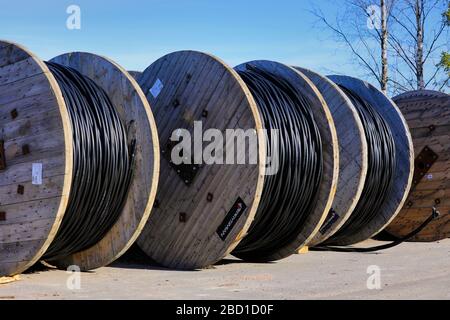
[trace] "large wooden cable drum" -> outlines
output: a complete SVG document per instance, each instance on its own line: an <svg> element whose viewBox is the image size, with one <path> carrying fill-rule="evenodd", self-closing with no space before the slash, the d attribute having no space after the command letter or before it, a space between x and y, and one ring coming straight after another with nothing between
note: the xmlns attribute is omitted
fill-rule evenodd
<svg viewBox="0 0 450 320"><path fill-rule="evenodd" d="M332 206L332 210L316 235L308 244L310 248L323 242L333 235L349 218L359 199L363 189L368 164L367 153L367 144L362 123L352 103L343 91L332 81L326 77L307 69L298 67L294 67L310 79L318 89L325 100L332 115L336 129L339 148L339 173L338 184L335 197Z"/></svg>
<svg viewBox="0 0 450 320"><path fill-rule="evenodd" d="M52 241L58 229L66 208L72 179L72 135L66 108L60 89L46 65L31 52L17 44L0 41L0 111L2 166L0 174L0 275L12 275L22 272L38 261ZM33 184L32 178L33 162L46 168L42 172L40 184Z"/></svg>
<svg viewBox="0 0 450 320"><path fill-rule="evenodd" d="M159 177L159 142L156 125L149 105L141 89L138 84L127 71L114 62L104 57L88 53L77 53L62 54L50 61L75 69L83 75L91 79L104 90L113 103L122 121L129 130L129 135L136 140L135 170L124 208L118 220L101 241L94 246L52 263L62 267L70 265L77 265L83 270L90 270L109 264L125 253L136 240L150 215L155 198Z"/></svg>
<svg viewBox="0 0 450 320"><path fill-rule="evenodd" d="M346 76L329 76L328 78L341 87L351 92L370 104L381 116L389 127L392 134L395 149L395 169L391 187L387 195L382 201L379 209L374 218L370 219L364 226L359 228L348 234L341 234L342 226L335 234L325 241L326 244L341 245L351 245L371 238L383 230L396 216L404 204L412 183L414 162L412 139L406 122L397 106L379 90L368 83L358 79Z"/></svg>
<svg viewBox="0 0 450 320"><path fill-rule="evenodd" d="M73 135L66 105L60 87L45 63L30 52L17 44L0 41L0 117L1 125L0 138L1 142L0 201L0 275L12 275L24 271L40 259L54 240L66 210L73 177ZM107 93L116 108L124 124L129 125L131 134L136 140L136 150L135 173L124 209L117 221L99 243L87 249L51 262L60 267L77 264L83 271L103 266L113 261L127 250L137 237L148 217L155 197L159 170L159 148L156 128L148 103L139 86L125 70L108 59L87 53L72 53L57 57L52 61L75 69L91 79Z"/></svg>
<svg viewBox="0 0 450 320"><path fill-rule="evenodd" d="M429 217L433 206L440 212L440 216L434 220L424 229L412 238L411 241L436 241L450 237L450 95L445 93L427 90L406 92L393 99L405 117L411 131L415 154L415 172L412 187L407 200L401 211L385 230L394 237L401 238L413 231Z"/></svg>
<svg viewBox="0 0 450 320"><path fill-rule="evenodd" d="M217 58L207 54L193 51L182 51L166 55L149 66L142 74L139 82L152 106L158 128L161 145L161 178L157 195L157 204L138 241L140 248L157 263L167 267L183 269L193 269L206 267L217 262L231 252L245 234L253 218L259 203L264 177L265 148L260 116L254 101L246 86L234 70ZM173 147L172 134L184 129L192 133L196 121L201 122L204 132L208 129L217 129L225 136L226 129L239 129L248 130L257 140L257 163L211 164L185 164L177 165L171 162L171 152ZM227 146L234 141L226 141Z"/></svg>
<svg viewBox="0 0 450 320"><path fill-rule="evenodd" d="M317 234L321 226L324 222L331 208L335 194L337 186L339 166L339 153L336 130L334 124L331 113L326 102L317 88L301 71L280 63L271 61L260 60L241 64L234 69L243 72L256 68L288 84L300 95L304 96L309 102L314 119L319 131L322 142L322 155L323 167L322 178L316 191L317 201L312 210L307 217L302 226L296 230L296 236L291 239L289 243L284 244L275 251L254 250L240 251L239 245L237 251L232 253L238 257L246 260L269 261L279 260L297 252L301 248L310 242Z"/></svg>

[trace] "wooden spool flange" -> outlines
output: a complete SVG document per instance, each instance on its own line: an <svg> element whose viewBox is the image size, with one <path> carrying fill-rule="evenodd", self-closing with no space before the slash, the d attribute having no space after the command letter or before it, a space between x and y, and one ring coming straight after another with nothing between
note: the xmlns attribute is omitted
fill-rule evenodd
<svg viewBox="0 0 450 320"><path fill-rule="evenodd" d="M4 141L0 153L4 151L5 166L0 172L0 234L0 275L10 275L22 272L39 260L53 240L65 213L72 179L73 156L72 151L72 132L66 106L58 84L44 62L19 45L0 41L0 140ZM159 157L157 134L148 103L136 82L121 68L107 59L89 54L70 54L53 59L60 64L67 63L89 76L107 91L125 121L135 119L136 123L133 127L137 140L137 174L125 208L118 222L99 244L83 252L53 263L61 267L76 264L83 270L92 269L110 263L131 245L148 217L156 191Z"/></svg>
<svg viewBox="0 0 450 320"><path fill-rule="evenodd" d="M393 220L400 210L404 203L412 183L414 161L413 148L411 136L406 122L397 106L379 90L370 84L355 78L344 76L329 76L328 78L337 84L354 92L362 98L370 103L383 117L390 126L394 139L396 150L396 168L393 186L390 193L382 205L376 218L371 221L367 226L355 233L338 240L334 240L331 236L325 243L337 245L351 245L371 238L381 231Z"/></svg>
<svg viewBox="0 0 450 320"><path fill-rule="evenodd" d="M423 90L409 92L399 95L393 99L403 114L410 128L413 140L415 155L415 173L412 187L407 200L399 214L386 229L388 233L398 238L402 238L420 226L431 214L431 207L435 206L440 211L440 216L414 237L411 241L436 241L450 237L450 95L435 91ZM436 160L432 157L436 155Z"/></svg>
<svg viewBox="0 0 450 320"><path fill-rule="evenodd" d="M117 222L99 243L88 249L51 263L64 268L70 265L77 265L83 270L89 270L104 266L112 262L125 253L138 237L150 214L155 199L159 176L159 144L156 126L149 104L138 84L127 71L114 62L104 57L88 53L75 52L61 55L50 61L75 69L104 89L116 108L124 124L129 130L129 136L136 138L136 155L135 170L129 193L123 210Z"/></svg>
<svg viewBox="0 0 450 320"><path fill-rule="evenodd" d="M331 208L334 198L337 186L339 166L339 152L337 135L332 116L327 104L319 91L313 83L300 71L286 65L277 62L260 60L261 61L253 61L239 65L235 69L241 71L245 71L249 65L256 67L261 70L268 72L280 79L286 81L302 95L306 97L311 104L311 108L321 136L323 149L323 176L321 184L317 192L317 204L313 211L306 220L304 226L298 232L297 238L274 254L266 257L260 257L262 261L272 261L281 259L296 253L300 249L311 241L315 237L326 218ZM237 254L239 258L246 259L245 254Z"/></svg>
<svg viewBox="0 0 450 320"><path fill-rule="evenodd" d="M19 274L39 260L52 241L58 229L66 208L72 179L72 132L66 107L59 87L46 65L31 52L17 44L0 41L0 138L3 142L0 151L5 162L0 174L0 276ZM33 165L35 178L33 182ZM43 169L40 175L40 165Z"/></svg>
<svg viewBox="0 0 450 320"><path fill-rule="evenodd" d="M326 77L305 68L293 67L300 71L310 79L321 93L329 108L333 118L337 133L339 148L339 174L337 190L332 207L333 212L331 212L315 237L309 242L308 246L314 246L323 242L333 235L347 220L353 211L361 195L364 185L368 162L367 143L362 123L356 110L349 98L336 84Z"/></svg>
<svg viewBox="0 0 450 320"><path fill-rule="evenodd" d="M233 249L245 234L253 218L260 199L264 177L265 146L260 116L249 90L234 70L215 57L203 53L191 51L181 51L164 56L146 69L140 78L140 84L152 106L159 132L162 153L161 164L161 179L157 195L157 206L138 240L138 244L145 253L163 266L182 269L193 269L205 267L215 263L221 259ZM180 129L185 129L192 133L195 121L201 121L204 131L210 128L218 129L225 136L225 129L248 129L257 135L258 147L256 164L236 164L188 165L177 167L171 164L171 142L170 137ZM225 225L228 231L219 236Z"/></svg>

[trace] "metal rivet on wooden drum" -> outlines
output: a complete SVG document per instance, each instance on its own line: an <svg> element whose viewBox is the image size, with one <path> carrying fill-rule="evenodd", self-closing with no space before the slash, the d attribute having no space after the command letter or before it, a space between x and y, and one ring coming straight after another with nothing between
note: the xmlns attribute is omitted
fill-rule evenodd
<svg viewBox="0 0 450 320"><path fill-rule="evenodd" d="M335 194L337 186L339 167L339 153L337 135L332 116L326 102L317 88L302 72L286 65L277 62L260 60L261 61L253 61L239 65L234 69L245 71L248 65L253 66L289 83L292 87L298 90L299 94L305 96L310 102L313 115L318 127L322 141L323 153L323 177L319 188L317 191L317 205L306 220L302 228L298 232L297 238L289 244L282 248L277 252L267 257L261 257L262 260L279 260L295 253L301 248L307 244L315 237L326 218L331 208ZM236 255L239 257L245 259L245 255Z"/></svg>
<svg viewBox="0 0 450 320"><path fill-rule="evenodd" d="M371 238L384 229L396 216L405 202L407 196L412 182L414 162L412 139L407 124L400 111L393 101L388 98L379 90L370 84L358 79L346 76L329 76L328 78L337 84L355 93L375 107L389 125L393 135L396 151L396 170L393 185L389 196L384 201L376 218L356 233L347 236L337 241L333 241L332 237L327 240L335 245L348 245L360 242Z"/></svg>
<svg viewBox="0 0 450 320"><path fill-rule="evenodd" d="M145 253L157 262L166 267L186 269L202 268L215 263L228 254L235 247L245 234L253 218L260 199L264 177L265 146L260 116L249 90L234 70L215 57L203 53L191 51L182 51L167 55L156 61L143 72L139 82L153 108L161 142L161 178L157 195L158 204L138 240L139 245ZM185 129L192 133L196 121L201 122L204 131L210 128L217 129L225 136L225 129L244 129L257 134L258 147L256 163L234 164L196 164L176 165L171 162L171 151L173 147L170 137L180 129Z"/></svg>
<svg viewBox="0 0 450 320"><path fill-rule="evenodd" d="M339 174L337 190L332 206L332 210L316 235L307 245L314 246L319 244L327 239L335 233L349 218L359 199L363 189L368 164L367 153L367 143L363 126L356 110L352 103L346 95L336 84L326 77L305 68L294 67L308 77L314 84L320 92L325 100L332 115L336 129L339 147Z"/></svg>
<svg viewBox="0 0 450 320"><path fill-rule="evenodd" d="M415 241L436 241L450 237L450 95L444 93L426 90L409 92L399 95L393 99L405 117L411 131L415 154L415 172L412 187L405 205L398 215L386 229L388 233L396 237L401 238L413 231L429 217L433 206L437 208L440 213L439 217L432 222L423 230L410 240Z"/></svg>

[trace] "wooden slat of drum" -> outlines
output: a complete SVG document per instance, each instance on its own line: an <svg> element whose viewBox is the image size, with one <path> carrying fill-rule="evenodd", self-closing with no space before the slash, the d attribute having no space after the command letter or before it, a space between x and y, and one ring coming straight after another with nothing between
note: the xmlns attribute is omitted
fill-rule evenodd
<svg viewBox="0 0 450 320"><path fill-rule="evenodd" d="M344 76L328 76L332 81L351 90L370 103L381 113L390 126L393 134L397 152L396 154L397 158L396 169L393 188L389 196L383 204L377 217L369 224L358 232L343 239L332 243L339 245L350 245L370 238L374 236L384 229L395 217L399 212L405 201L411 185L413 173L414 159L413 153L414 153L411 136L407 124L400 111L395 104L380 91L368 83L355 78Z"/></svg>
<svg viewBox="0 0 450 320"><path fill-rule="evenodd" d="M225 255L243 230L248 227L247 221L252 218L262 186L259 165L205 165L199 171L192 185L187 187L170 166L165 158L162 158L161 173L167 178L161 182L158 194L159 207L149 221L138 242L142 249L154 259L165 266L188 269L204 267L216 262ZM260 118L253 101L249 96L248 90L233 70L214 57L197 52L188 51L171 54L162 58L148 68L141 78L141 85L150 102L154 107L162 144L164 147L173 130L181 127L192 131L193 121L202 121L204 128L216 128L224 131L229 125L232 130L240 117L246 118L248 128L261 128ZM233 228L231 233L224 242L216 235L216 229L239 195L243 198L248 208ZM164 88L156 99L147 92L158 78L163 81ZM179 223L179 212L186 212L188 220L184 223ZM212 202L205 200L209 191L214 194ZM201 117L203 110L208 110L207 118ZM242 182L242 176L249 176L248 181ZM174 107L174 100L179 102L180 106Z"/></svg>
<svg viewBox="0 0 450 320"><path fill-rule="evenodd" d="M296 252L308 243L315 237L324 221L331 207L335 194L338 180L339 162L339 153L337 135L331 113L323 97L313 83L300 71L280 63L269 61L252 61L235 67L238 70L245 70L247 64L251 64L263 70L267 71L288 82L310 101L315 120L321 135L323 146L323 178L318 191L317 189L318 198L316 207L311 214L306 220L302 230L298 230L298 235L296 239L273 255L266 257L269 260L276 260L284 258Z"/></svg>
<svg viewBox="0 0 450 320"><path fill-rule="evenodd" d="M3 74L0 78L0 86L2 86L34 76L38 75L43 73L43 71L38 64L36 64L33 57L29 57L28 59L19 61L13 64L6 65L0 68L0 74Z"/></svg>
<svg viewBox="0 0 450 320"><path fill-rule="evenodd" d="M13 119L11 114L15 109L16 113L19 107L20 109L20 120L28 119L27 120L34 118L35 114L44 112L45 108L39 108L40 103L44 105L50 103L54 100L54 96L52 92L48 90L49 89L42 86L43 90L37 94L33 96L27 97L22 95L22 99L6 102L8 101L2 101L0 111L0 123L2 126L6 126L6 124L11 124ZM46 112L52 112L51 110Z"/></svg>
<svg viewBox="0 0 450 320"><path fill-rule="evenodd" d="M57 210L61 199L59 196L54 198L48 198L25 202L2 206L2 210L6 211L6 220L0 222L0 226L13 224L17 224L43 219L47 219L47 211Z"/></svg>
<svg viewBox="0 0 450 320"><path fill-rule="evenodd" d="M66 207L72 174L72 147L71 132L68 115L61 92L55 80L44 63L27 50L17 44L0 42L0 122L1 128L0 139L5 140L6 169L0 172L0 211L5 212L5 220L0 222L0 275L12 275L22 272L35 263L43 254L55 236ZM43 164L42 185L32 185L32 166L35 162ZM18 194L20 184L23 188L23 194ZM27 150L22 148L28 146L29 154L22 154Z"/></svg>
<svg viewBox="0 0 450 320"><path fill-rule="evenodd" d="M327 78L312 71L304 68L294 67L308 77L314 84L320 92L325 100L333 117L338 139L339 147L339 174L337 190L332 207L339 217L333 224L327 225L327 230L322 233L320 231L308 245L313 246L317 245L329 238L345 223L350 216L358 201L363 190L365 178L367 170L367 144L363 126L355 108L347 96L337 85Z"/></svg>
<svg viewBox="0 0 450 320"><path fill-rule="evenodd" d="M423 230L411 240L416 241L434 241L450 237L450 138L450 96L444 93L426 90L407 92L393 99L404 114L412 133L415 155L419 154L426 145L438 154L438 159L432 166L426 175L410 193L407 203L395 220L386 228L387 232L397 237L402 237L418 227L431 213L431 207L435 205L442 215L433 221Z"/></svg>
<svg viewBox="0 0 450 320"><path fill-rule="evenodd" d="M26 163L30 164L44 158L57 156L64 157L64 140L64 131L61 129L49 131L54 139L48 139L48 133L43 133L37 136L32 136L21 134L21 136L16 139L5 141L4 147L7 166L12 166L17 164ZM23 148L27 144L29 151L28 155L23 153ZM34 130L28 129L30 131Z"/></svg>
<svg viewBox="0 0 450 320"><path fill-rule="evenodd" d="M0 41L0 67L9 66L7 65L12 65L23 60L30 58L30 52L23 48L21 48L16 44L3 41ZM6 75L2 75L2 77L6 77Z"/></svg>
<svg viewBox="0 0 450 320"><path fill-rule="evenodd" d="M24 138L29 135L38 136L44 135L52 131L57 130L61 131L60 128L54 126L58 123L60 116L58 111L48 111L46 112L41 112L35 113L34 117L30 119L23 119L15 121L10 121L3 127L2 136L3 141L18 140L24 140L20 138Z"/></svg>
<svg viewBox="0 0 450 320"><path fill-rule="evenodd" d="M117 222L99 243L88 249L57 261L50 262L60 267L66 267L73 264L77 265L83 270L89 270L104 266L112 262L122 255L134 242L140 233L148 218L155 198L159 174L159 145L155 121L145 96L138 84L123 68L107 58L87 53L77 53L65 54L52 59L53 62L72 67L93 80L104 89L116 108L124 124L129 130L129 136L136 139L135 171L133 179L125 206Z"/></svg>
<svg viewBox="0 0 450 320"><path fill-rule="evenodd" d="M23 241L38 240L42 237L35 238L38 233L49 232L54 222L54 218L49 218L47 219L39 219L25 222L10 224L2 224L2 231L1 240L3 244L13 243L17 243L19 241Z"/></svg>
<svg viewBox="0 0 450 320"><path fill-rule="evenodd" d="M5 206L7 205L31 201L36 200L56 197L62 194L63 184L62 186L65 176L66 175L59 175L54 177L44 178L42 180L42 185L33 185L30 177L27 181L20 184L23 188L23 194L18 194L18 184L13 184L4 186L0 186L0 203Z"/></svg>
<svg viewBox="0 0 450 320"><path fill-rule="evenodd" d="M0 102L2 105L33 96L38 95L51 89L51 85L47 82L41 80L46 78L48 76L42 73L37 75L36 75L19 80L15 82L6 84L0 87Z"/></svg>
<svg viewBox="0 0 450 320"><path fill-rule="evenodd" d="M22 239L16 242L11 242L1 243L0 245L2 261L2 266L5 265L4 267L7 268L11 265L17 268L23 268L21 265L28 264L30 260L34 259L35 252L40 251L45 244L47 239L43 238L41 239L34 239L28 240ZM51 228L46 229L41 229L35 231L37 232L46 233L50 233ZM30 230L34 230L34 227L30 226ZM34 237L39 238L36 234Z"/></svg>

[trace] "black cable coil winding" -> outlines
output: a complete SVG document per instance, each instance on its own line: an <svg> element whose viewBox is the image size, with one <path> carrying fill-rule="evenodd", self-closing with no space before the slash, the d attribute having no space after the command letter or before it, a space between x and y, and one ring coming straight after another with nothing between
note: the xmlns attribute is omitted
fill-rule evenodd
<svg viewBox="0 0 450 320"><path fill-rule="evenodd" d="M341 240L357 232L367 225L377 217L383 204L393 185L396 167L396 151L394 139L389 125L378 111L368 102L350 90L341 86L341 88L349 98L355 107L361 120L363 125L368 146L368 168L365 182L361 196L355 208L350 217L339 230L335 234L325 241L325 245L337 243Z"/></svg>
<svg viewBox="0 0 450 320"><path fill-rule="evenodd" d="M90 247L99 242L116 222L124 206L133 174L135 143L134 138L128 146L127 132L114 106L104 90L88 78L71 68L53 63L47 62L47 66L55 77L61 89L68 111L73 134L73 176L67 209L55 238L42 259L52 260L67 256Z"/></svg>
<svg viewBox="0 0 450 320"><path fill-rule="evenodd" d="M305 221L314 208L317 201L317 191L322 178L323 167L322 156L322 143L319 131L314 119L309 101L301 95L288 83L271 74L247 64L247 70L238 72L251 91L262 116L264 129L267 129L267 156L279 156L279 171L273 175L266 175L260 204L253 222L246 236L232 254L249 260L264 261L279 250L293 241L301 231ZM278 145L278 153L272 149L271 142L273 138ZM279 135L272 135L271 129L278 129Z"/></svg>

